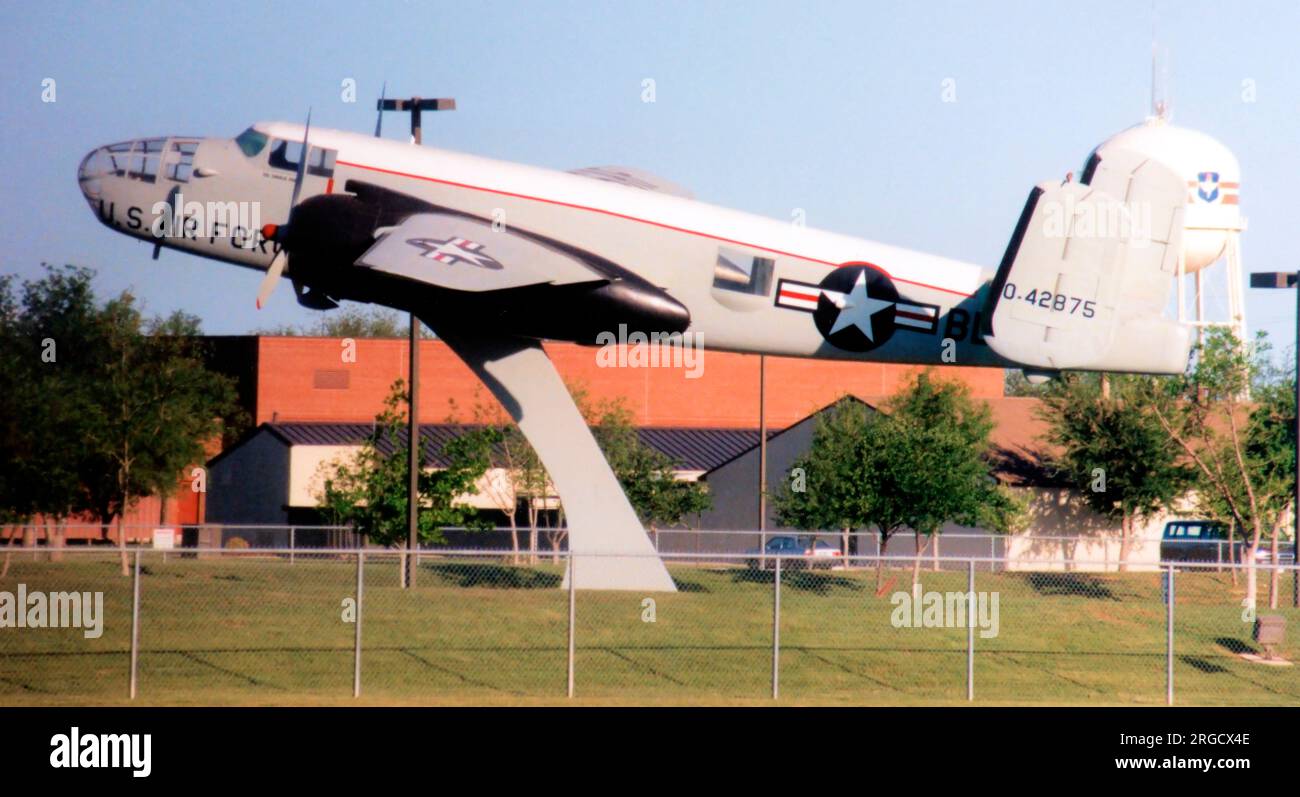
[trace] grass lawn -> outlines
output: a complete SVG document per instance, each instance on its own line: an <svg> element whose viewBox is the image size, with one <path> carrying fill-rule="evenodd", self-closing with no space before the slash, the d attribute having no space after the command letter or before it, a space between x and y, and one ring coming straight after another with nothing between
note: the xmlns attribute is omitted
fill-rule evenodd
<svg viewBox="0 0 1300 797"><path fill-rule="evenodd" d="M575 699L565 698L568 607L559 565L511 566L492 561L426 560L414 591L399 589L396 558L367 563L363 607L362 698L352 699L354 625L343 617L355 593L356 565L344 561L250 557L198 560L149 554L144 561L138 704L449 704L453 705L614 704L771 704L773 587L771 574L715 565L670 565L681 590L674 594L578 592ZM998 595L998 635L975 640L975 704L1165 704L1166 628L1158 574L977 573L976 590ZM893 570L878 596L872 570L785 574L781 594L780 704L966 704L966 628L894 628L891 593L909 588L910 572ZM105 617L102 637L87 640L81 629L0 629L0 705L126 703L129 672L131 585L111 555L95 553L52 563L15 558L0 589L103 591ZM1300 704L1300 668L1253 665L1236 654L1255 649L1239 603L1245 591L1225 573L1180 572L1177 581L1175 664L1176 704ZM940 592L965 590L966 574L922 571L923 589ZM1287 607L1291 640L1300 634L1300 611ZM1282 655L1300 659L1300 646L1288 641ZM1290 604L1290 575L1283 580L1284 604Z"/></svg>

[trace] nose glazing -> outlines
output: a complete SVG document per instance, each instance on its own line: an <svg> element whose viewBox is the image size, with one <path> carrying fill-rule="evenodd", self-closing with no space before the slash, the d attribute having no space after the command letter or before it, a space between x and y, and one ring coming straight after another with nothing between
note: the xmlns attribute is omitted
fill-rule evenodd
<svg viewBox="0 0 1300 797"><path fill-rule="evenodd" d="M128 177L148 183L156 182L167 138L149 138L116 143L94 149L83 158L78 170L78 179L83 193L88 198L94 199L99 197L103 190L103 180L112 177Z"/></svg>

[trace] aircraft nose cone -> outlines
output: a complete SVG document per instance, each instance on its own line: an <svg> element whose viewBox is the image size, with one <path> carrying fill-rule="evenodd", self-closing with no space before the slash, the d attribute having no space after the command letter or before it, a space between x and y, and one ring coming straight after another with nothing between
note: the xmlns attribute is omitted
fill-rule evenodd
<svg viewBox="0 0 1300 797"><path fill-rule="evenodd" d="M78 169L78 181L80 189L87 200L94 201L101 198L103 190L103 178L114 171L114 165L111 157L106 147L97 147L89 152L82 160Z"/></svg>

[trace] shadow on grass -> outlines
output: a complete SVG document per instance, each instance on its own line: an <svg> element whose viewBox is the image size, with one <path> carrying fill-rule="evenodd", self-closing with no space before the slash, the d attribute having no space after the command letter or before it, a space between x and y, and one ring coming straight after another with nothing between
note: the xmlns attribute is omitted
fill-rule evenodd
<svg viewBox="0 0 1300 797"><path fill-rule="evenodd" d="M1219 637L1214 641L1232 654L1259 654L1255 648L1239 638L1227 637Z"/></svg>
<svg viewBox="0 0 1300 797"><path fill-rule="evenodd" d="M1072 573L1030 573L1026 580L1035 591L1043 595L1082 597L1116 601L1120 600L1105 582L1091 575Z"/></svg>
<svg viewBox="0 0 1300 797"><path fill-rule="evenodd" d="M828 594L837 588L857 592L864 590L864 585L858 580L822 571L800 569L782 572L782 588L790 588L820 594ZM772 584L774 579L774 571L754 568L746 568L731 571L732 583L743 583Z"/></svg>
<svg viewBox="0 0 1300 797"><path fill-rule="evenodd" d="M1201 657L1183 655L1179 657L1179 660L1202 673L1211 674L1227 673L1228 669L1218 664Z"/></svg>
<svg viewBox="0 0 1300 797"><path fill-rule="evenodd" d="M559 587L562 581L561 574L542 572L522 567L513 567L496 564L476 563L439 563L424 565L425 569L443 579L460 587L481 587L505 589L554 589Z"/></svg>
<svg viewBox="0 0 1300 797"><path fill-rule="evenodd" d="M678 591L685 593L710 593L711 591L701 583L687 580L677 576L673 576L673 580Z"/></svg>

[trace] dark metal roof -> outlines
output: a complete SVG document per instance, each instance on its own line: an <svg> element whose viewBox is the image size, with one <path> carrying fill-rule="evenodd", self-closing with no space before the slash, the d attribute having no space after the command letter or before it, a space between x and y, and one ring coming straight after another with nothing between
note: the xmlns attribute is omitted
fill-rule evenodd
<svg viewBox="0 0 1300 797"><path fill-rule="evenodd" d="M682 469L707 471L749 449L758 445L759 433L757 429L646 427L637 430L643 444L659 451L674 460Z"/></svg>
<svg viewBox="0 0 1300 797"><path fill-rule="evenodd" d="M680 470L707 471L758 444L758 431L754 429L663 427L646 427L637 429L641 442L671 458ZM261 426L291 445L358 445L375 433L375 425L368 423L288 422L284 423L267 423ZM446 464L440 455L447 442L473 426L450 424L426 424L421 427L421 439L434 456L426 465L441 466ZM384 451L389 447L384 437L380 436L379 450Z"/></svg>

